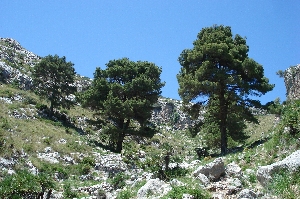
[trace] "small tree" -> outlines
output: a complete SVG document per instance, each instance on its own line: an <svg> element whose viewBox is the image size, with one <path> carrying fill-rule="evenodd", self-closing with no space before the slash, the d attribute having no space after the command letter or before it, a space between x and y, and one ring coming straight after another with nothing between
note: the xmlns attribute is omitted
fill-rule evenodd
<svg viewBox="0 0 300 199"><path fill-rule="evenodd" d="M71 108L69 107L75 103L68 98L68 97L76 92L76 87L74 86L75 74L74 64L70 62L66 62L66 58L64 56L60 58L58 55L48 55L41 60L34 68L32 75L33 77L33 81L36 91L39 96L44 97L50 101L50 113L53 114L53 108L56 107Z"/></svg>
<svg viewBox="0 0 300 199"><path fill-rule="evenodd" d="M179 84L179 94L185 104L192 102L196 103L192 106L187 106L186 110L194 116L197 117L204 103L206 106L205 120L202 126L204 132L212 134L212 137L219 137L219 142L214 144L220 144L222 154L226 154L228 138L236 139L240 139L244 138L243 130L245 127L244 121L257 122L253 115L249 110L249 107L258 106L260 103L249 98L249 96L260 96L273 89L274 85L269 84L268 80L264 75L263 67L252 59L248 58L248 52L249 48L246 44L246 40L239 35L233 37L230 26L215 26L202 29L194 42L194 47L183 51L179 57L179 61L182 67L180 72L177 76Z"/></svg>
<svg viewBox="0 0 300 199"><path fill-rule="evenodd" d="M94 74L94 79L92 85L89 90L79 95L79 99L84 107L89 107L98 112L103 122L102 125L102 133L108 134L110 136L110 140L115 147L116 152L121 152L123 141L126 135L152 136L154 132L154 128L150 125L149 121L153 107L153 104L157 102L158 98L161 93L161 89L164 85L160 79L161 69L152 63L139 61L135 62L131 61L127 58L109 61L106 65L108 67L104 70L97 68Z"/></svg>

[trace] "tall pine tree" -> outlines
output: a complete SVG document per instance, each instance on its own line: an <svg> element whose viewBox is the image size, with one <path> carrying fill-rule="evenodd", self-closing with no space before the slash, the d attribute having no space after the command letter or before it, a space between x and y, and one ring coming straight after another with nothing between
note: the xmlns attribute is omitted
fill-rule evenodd
<svg viewBox="0 0 300 199"><path fill-rule="evenodd" d="M205 119L202 128L203 132L211 134L214 137L219 136L219 142L222 154L226 154L229 137L235 140L244 139L243 129L246 127L243 121L258 122L248 108L260 105L259 101L253 100L249 96L260 96L273 89L274 85L269 84L269 80L264 75L264 70L262 66L252 59L248 57L249 48L246 43L246 40L239 35L233 37L230 26L216 25L211 27L203 28L199 33L196 40L193 42L194 48L183 50L179 58L181 69L177 77L179 84L179 94L185 104L192 102L196 103L192 106L187 106L186 110L194 116L198 116L202 105L206 105Z"/></svg>

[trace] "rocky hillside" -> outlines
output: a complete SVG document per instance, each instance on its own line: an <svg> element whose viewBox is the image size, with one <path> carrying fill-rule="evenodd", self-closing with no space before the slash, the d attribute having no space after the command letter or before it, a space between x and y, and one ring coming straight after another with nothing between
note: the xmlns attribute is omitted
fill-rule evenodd
<svg viewBox="0 0 300 199"><path fill-rule="evenodd" d="M35 64L41 60L41 57L27 50L20 45L20 43L13 39L9 38L0 38L0 79L7 83L13 83L18 85L20 89L29 90L32 86L31 71ZM181 101L172 99L160 98L157 103L154 111L152 115L152 121L153 121L160 126L164 126L170 128L174 130L180 129L184 129L191 125L192 125L192 120L186 114L181 111ZM90 85L92 80L83 76L77 75L76 82L76 86L78 91L80 92L86 89Z"/></svg>
<svg viewBox="0 0 300 199"><path fill-rule="evenodd" d="M289 128L275 120L275 116L257 112L260 125L249 126L247 132L250 137L244 145L240 145L225 157L220 157L216 154L200 153L202 148L200 136L195 138L188 137L184 130L195 122L180 110L182 105L181 101L166 98L159 99L152 114L152 121L160 127L160 132L151 138L128 137L124 143L124 149L121 154L111 153L105 146L105 139L98 128L88 122L93 119L93 113L77 105L70 110L58 110L53 117L49 117L45 106L47 102L37 96L30 90L32 83L30 76L32 67L39 62L40 57L25 49L15 40L0 38L0 69L1 75L0 100L0 198L10 198L13 194L17 198L37 198L38 193L40 198L60 199L65 198L110 198L127 199L131 198L142 199L148 198L223 199L262 198L267 199L278 198L295 198L299 197L300 183L299 179L300 171L300 135L289 136ZM78 75L76 83L79 91L85 89L92 81ZM278 190L285 188L282 192L291 194L283 195ZM290 185L287 190L286 185ZM279 170L281 174L277 175Z"/></svg>

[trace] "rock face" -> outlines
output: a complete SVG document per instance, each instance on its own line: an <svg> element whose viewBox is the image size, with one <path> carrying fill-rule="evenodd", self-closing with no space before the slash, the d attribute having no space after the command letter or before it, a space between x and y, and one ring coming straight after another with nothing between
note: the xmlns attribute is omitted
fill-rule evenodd
<svg viewBox="0 0 300 199"><path fill-rule="evenodd" d="M264 166L259 167L256 175L259 182L264 186L272 179L272 176L271 175L280 170L285 169L291 172L293 172L297 170L300 166L300 150L293 152L292 154L281 161L274 163L270 165Z"/></svg>
<svg viewBox="0 0 300 199"><path fill-rule="evenodd" d="M185 129L189 127L195 123L190 117L181 110L182 106L182 101L178 100L171 99L165 98L159 98L155 107L152 113L152 117L151 121L155 123L158 126L167 126L171 127L168 129L173 130L181 130Z"/></svg>
<svg viewBox="0 0 300 199"><path fill-rule="evenodd" d="M300 64L296 65L298 66L291 67L284 71L284 80L286 88L287 99L290 100L300 99Z"/></svg>

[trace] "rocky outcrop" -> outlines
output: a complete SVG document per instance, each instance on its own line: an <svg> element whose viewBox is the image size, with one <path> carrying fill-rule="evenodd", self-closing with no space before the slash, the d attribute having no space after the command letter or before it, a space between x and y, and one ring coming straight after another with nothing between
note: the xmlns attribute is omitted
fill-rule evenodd
<svg viewBox="0 0 300 199"><path fill-rule="evenodd" d="M290 100L300 99L300 64L297 65L293 67L291 67L284 71L284 83L285 81L287 99Z"/></svg>
<svg viewBox="0 0 300 199"><path fill-rule="evenodd" d="M212 162L204 166L200 166L197 170L195 170L193 174L196 178L199 174L202 174L206 176L206 177L212 181L216 181L217 180L224 174L225 174L225 168L224 163L222 158L217 158Z"/></svg>
<svg viewBox="0 0 300 199"><path fill-rule="evenodd" d="M283 161L276 162L270 165L264 166L259 167L256 174L258 181L264 186L268 184L272 178L272 174L273 174L281 170L287 170L291 172L295 172L299 167L300 169L300 150L299 150L297 151L296 151L289 156L282 160Z"/></svg>
<svg viewBox="0 0 300 199"><path fill-rule="evenodd" d="M153 198L161 198L159 197L166 194L171 190L171 186L163 181L158 179L151 179L143 186L138 190L137 197L138 199Z"/></svg>
<svg viewBox="0 0 300 199"><path fill-rule="evenodd" d="M21 46L19 42L10 38L0 38L0 75L0 79L5 82L10 83L18 83L20 88L28 90L32 87L32 79L30 76L30 68L31 68L40 61L41 58L33 53L25 49Z"/></svg>
<svg viewBox="0 0 300 199"><path fill-rule="evenodd" d="M13 39L9 38L0 38L0 59L7 62L11 64L17 65L20 67L25 66L23 65L28 65L32 67L37 63L38 63L41 58L37 55L27 50L21 46L19 42Z"/></svg>
<svg viewBox="0 0 300 199"><path fill-rule="evenodd" d="M183 107L182 101L173 99L166 98L160 97L162 98L159 98L156 104L152 113L152 116L151 121L157 125L157 126L164 127L168 130L181 130L186 129L194 124L196 121L191 119L189 115L188 115L182 111L182 105Z"/></svg>

